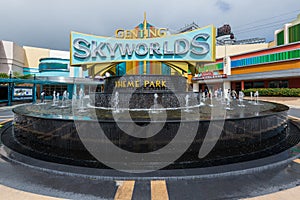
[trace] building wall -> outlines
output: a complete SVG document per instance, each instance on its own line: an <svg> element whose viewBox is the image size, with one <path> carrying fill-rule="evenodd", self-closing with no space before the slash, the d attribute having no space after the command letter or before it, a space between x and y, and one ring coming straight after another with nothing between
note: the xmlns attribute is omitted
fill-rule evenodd
<svg viewBox="0 0 300 200"><path fill-rule="evenodd" d="M24 59L25 58L24 49L21 47L10 41L0 41L0 72L5 73L10 73L10 70L12 70L12 72L17 72L21 74L23 73Z"/></svg>
<svg viewBox="0 0 300 200"><path fill-rule="evenodd" d="M55 58L70 59L70 52L68 51L52 50L50 50L49 55L48 57Z"/></svg>
<svg viewBox="0 0 300 200"><path fill-rule="evenodd" d="M292 88L300 88L300 78L292 78L294 79L290 79L289 82L289 87Z"/></svg>
<svg viewBox="0 0 300 200"><path fill-rule="evenodd" d="M268 43L264 43L260 44L254 44L236 45L217 46L216 49L216 58L219 59L225 57L225 52L226 50L226 55L229 56L241 54L246 53L252 51L256 51L264 49L266 49L270 46L269 45Z"/></svg>
<svg viewBox="0 0 300 200"><path fill-rule="evenodd" d="M279 62L267 64L251 66L246 67L232 68L231 70L231 74L233 75L240 74L244 74L262 72L267 72L279 70L284 70L300 68L300 61L298 60L294 61L291 61Z"/></svg>
<svg viewBox="0 0 300 200"><path fill-rule="evenodd" d="M25 67L34 68L38 68L39 66L39 61L41 58L45 58L50 57L50 51L51 50L47 49L32 47L24 46L23 49L24 47L26 57L25 62Z"/></svg>
<svg viewBox="0 0 300 200"><path fill-rule="evenodd" d="M289 23L285 24L283 28L279 30L276 30L274 33L275 42L277 46L283 45L300 41L300 13L295 20Z"/></svg>
<svg viewBox="0 0 300 200"><path fill-rule="evenodd" d="M41 64L40 60L44 58L58 58L57 61L52 61L57 64L61 63L65 63L65 61L61 61L60 59L68 59L69 61L70 55L69 51L64 51L47 49L39 48L34 47L24 46L25 55L26 55L24 63L25 68L24 70L24 74L34 74L37 76L47 76L68 77L83 77L88 76L88 72L87 71L83 71L82 68L78 67L71 67L68 61L68 70L66 71L55 70L51 71L40 71L39 69L39 65Z"/></svg>

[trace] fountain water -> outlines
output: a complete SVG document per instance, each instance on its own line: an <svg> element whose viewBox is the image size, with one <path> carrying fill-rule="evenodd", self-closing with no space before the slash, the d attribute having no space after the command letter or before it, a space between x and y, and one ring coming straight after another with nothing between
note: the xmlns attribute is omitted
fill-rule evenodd
<svg viewBox="0 0 300 200"><path fill-rule="evenodd" d="M45 91L42 91L41 94L41 102L39 103L44 104L45 104L44 99L45 101Z"/></svg>
<svg viewBox="0 0 300 200"><path fill-rule="evenodd" d="M84 107L83 99L84 95L82 88L79 93L79 108L85 108L86 112L78 115L78 108L73 109L69 107L65 109L58 109L46 104L38 107L34 105L24 105L14 109L14 127L3 134L2 139L3 144L21 153L31 157L48 161L87 167L107 168L102 161L96 160L87 150L79 136L79 132L88 133L85 139L98 147L106 146L109 142L102 140L97 140L88 134L99 135L99 126L103 128L106 137L117 147L136 154L154 152L163 148L175 138L179 128L183 128L185 137L189 136L190 132L195 131L195 135L184 154L165 169L203 167L229 164L261 158L281 152L291 147L292 143L284 147L280 146L286 139L288 134L287 121L287 114L288 108L284 105L265 102L262 106L255 106L247 102L239 102L226 97L227 105L223 105L220 101L214 101L214 109L207 105L203 106L199 109L193 109L189 112L181 112L199 104L196 97L185 91L186 78L182 77L170 76L155 76L129 76L127 79L135 83L136 79L141 83L145 81L171 80L175 79L173 90L183 88L175 93L167 89L146 88L142 86L129 95L123 87L113 95L113 88L120 77L108 77L105 81L105 88L103 93L96 92L89 95L92 107ZM216 144L210 154L205 157L199 157L199 150L207 140L215 140ZM139 131L137 126L144 127L150 122L159 125L163 124L162 129L155 135L148 137L150 131ZM216 138L209 137L215 135L206 134L211 123L219 123L220 119L224 121L222 125L213 127L220 131L220 137ZM157 110L164 109L167 118L161 118L161 114L154 114L158 117L152 122L149 105L153 105L152 110L156 109L158 104L163 106ZM173 156L181 146L187 144L182 140L177 140L177 146L172 147L172 151L162 154L152 154L156 156ZM142 161L131 163L137 166L150 167L158 165L159 161L147 162ZM129 127L132 132L137 132L140 137L132 136L119 127L119 123ZM124 113L119 110L129 109L131 119ZM111 148L105 150L110 157L119 156L111 153ZM122 105L123 101L129 102L129 106L125 109ZM113 118L113 112L118 112L119 119ZM52 95L59 100L59 93ZM244 109L239 107L238 103L245 105ZM212 119L212 110L216 110L215 114ZM134 127L129 125L134 120ZM182 82L178 87L177 82ZM222 112L226 114L225 118ZM22 150L26 147L26 151Z"/></svg>
<svg viewBox="0 0 300 200"><path fill-rule="evenodd" d="M158 97L159 97L157 93L155 93L153 97L154 97L153 101L153 105L151 109L148 111L150 115L151 113L154 114L161 113L160 109L159 111L158 101Z"/></svg>
<svg viewBox="0 0 300 200"><path fill-rule="evenodd" d="M250 95L250 99L249 103L253 103L253 92L251 90Z"/></svg>
<svg viewBox="0 0 300 200"><path fill-rule="evenodd" d="M220 96L221 104L225 105L226 103L226 97L224 95L223 91L220 91Z"/></svg>
<svg viewBox="0 0 300 200"><path fill-rule="evenodd" d="M60 93L58 91L56 94L56 104L59 105L60 99Z"/></svg>
<svg viewBox="0 0 300 200"><path fill-rule="evenodd" d="M120 112L119 103L119 93L120 92L116 91L113 99L113 108L114 108L113 112L115 113L119 113Z"/></svg>
<svg viewBox="0 0 300 200"><path fill-rule="evenodd" d="M231 104L232 100L230 95L227 95L226 101L226 105L225 109L228 110L233 110L233 107L232 109Z"/></svg>
<svg viewBox="0 0 300 200"><path fill-rule="evenodd" d="M154 106L153 104L154 107L152 108L157 109L158 108L158 104L157 99L158 99L158 95L156 92L154 95Z"/></svg>
<svg viewBox="0 0 300 200"><path fill-rule="evenodd" d="M187 112L190 112L189 106L189 102L190 96L188 93L185 97L185 106L187 108L183 111Z"/></svg>
<svg viewBox="0 0 300 200"><path fill-rule="evenodd" d="M78 112L85 112L86 110L86 109L84 105L84 94L85 96L83 89L81 88L79 92L79 103L78 107L79 105Z"/></svg>
<svg viewBox="0 0 300 200"><path fill-rule="evenodd" d="M199 92L198 96L198 100L199 106L205 106L204 99L203 101L203 96L201 92Z"/></svg>
<svg viewBox="0 0 300 200"><path fill-rule="evenodd" d="M67 106L67 100L68 98L67 91L64 91L63 94L60 108L66 108Z"/></svg>
<svg viewBox="0 0 300 200"><path fill-rule="evenodd" d="M53 91L53 102L52 106L57 106L56 93L56 91Z"/></svg>
<svg viewBox="0 0 300 200"><path fill-rule="evenodd" d="M212 107L214 107L213 100L213 96L211 92L209 94L210 98L210 102L209 106Z"/></svg>
<svg viewBox="0 0 300 200"><path fill-rule="evenodd" d="M205 103L206 97L205 92L203 92L202 95L202 99Z"/></svg>
<svg viewBox="0 0 300 200"><path fill-rule="evenodd" d="M239 102L238 106L241 107L245 107L243 100L244 98L244 94L241 90L239 93Z"/></svg>
<svg viewBox="0 0 300 200"><path fill-rule="evenodd" d="M255 98L254 103L254 105L261 105L263 104L259 102L259 93L257 90L254 94L254 100Z"/></svg>

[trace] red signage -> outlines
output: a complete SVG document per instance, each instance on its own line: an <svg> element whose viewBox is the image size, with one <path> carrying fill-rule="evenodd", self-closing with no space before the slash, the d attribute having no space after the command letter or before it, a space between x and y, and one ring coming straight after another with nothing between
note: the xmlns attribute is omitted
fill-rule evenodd
<svg viewBox="0 0 300 200"><path fill-rule="evenodd" d="M201 78L202 77L214 76L213 72L202 72Z"/></svg>

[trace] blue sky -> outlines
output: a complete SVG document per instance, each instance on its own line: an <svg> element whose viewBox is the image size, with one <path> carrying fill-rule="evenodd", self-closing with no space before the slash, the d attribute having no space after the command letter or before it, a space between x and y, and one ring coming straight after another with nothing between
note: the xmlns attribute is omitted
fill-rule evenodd
<svg viewBox="0 0 300 200"><path fill-rule="evenodd" d="M138 24L143 21L143 14L146 10L148 20L153 26L168 28L173 31L175 31L190 23L194 22L201 26L212 24L219 27L226 23L230 24L237 39L243 39L257 37L265 37L268 41L273 40L275 30L281 28L283 24L294 20L300 12L300 1L296 0L215 0L175 0L171 1L151 0L111 0L107 1L99 0L87 0L83 1L77 0L43 0L14 0L6 1L2 0L0 8L1 27L0 32L0 40L6 40L13 41L22 46L23 45L63 50L68 50L69 46L69 37L70 31L75 31L92 34L106 36L113 36L115 30L120 28L131 29Z"/></svg>

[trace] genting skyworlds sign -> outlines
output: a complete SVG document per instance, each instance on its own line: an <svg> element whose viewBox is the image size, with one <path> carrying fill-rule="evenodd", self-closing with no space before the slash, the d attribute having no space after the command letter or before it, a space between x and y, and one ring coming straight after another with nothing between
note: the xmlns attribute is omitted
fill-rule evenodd
<svg viewBox="0 0 300 200"><path fill-rule="evenodd" d="M156 38L136 39L125 39L102 37L75 32L71 32L71 50L70 48L71 65L75 65L99 63L126 62L127 61L178 61L215 62L215 29L212 25L204 28L191 31L180 34L172 35L167 35L163 37Z"/></svg>

